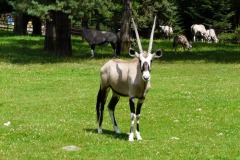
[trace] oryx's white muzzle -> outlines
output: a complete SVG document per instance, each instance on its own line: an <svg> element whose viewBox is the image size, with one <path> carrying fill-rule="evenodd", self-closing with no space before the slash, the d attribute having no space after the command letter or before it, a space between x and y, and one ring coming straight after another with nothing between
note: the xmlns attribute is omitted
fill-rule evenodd
<svg viewBox="0 0 240 160"><path fill-rule="evenodd" d="M148 71L143 71L142 76L143 80L145 81L149 81L151 77L150 74L150 72Z"/></svg>

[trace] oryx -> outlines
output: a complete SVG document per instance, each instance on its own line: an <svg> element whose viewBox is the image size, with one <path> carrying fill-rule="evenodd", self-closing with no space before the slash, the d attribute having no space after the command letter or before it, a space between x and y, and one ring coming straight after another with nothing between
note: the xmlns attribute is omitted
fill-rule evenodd
<svg viewBox="0 0 240 160"><path fill-rule="evenodd" d="M130 47L129 51L129 55L135 58L130 61L116 59L108 61L105 65L102 66L100 73L101 80L100 87L97 98L96 109L98 123L98 133L102 133L102 126L104 106L107 98L108 93L111 88L112 92L112 97L108 105L108 107L113 126L116 133L120 133L117 124L114 114L115 107L119 100L120 96L129 97L129 101L131 116L131 123L129 137L129 141L134 141L134 124L136 121L136 130L135 132L137 140L141 140L139 124L140 114L141 108L144 101L147 93L150 88L150 80L151 76L150 74L152 61L154 58L158 58L162 56L162 50L160 49L153 53L151 53L152 51L153 38L156 20L156 17L155 17L150 39L148 51L143 51L142 47L137 29L134 20L132 19L133 24L136 36L138 46L140 54ZM138 102L136 108L135 108L134 98L138 98Z"/></svg>
<svg viewBox="0 0 240 160"><path fill-rule="evenodd" d="M95 45L106 45L110 43L114 51L115 56L119 55L120 53L119 41L118 37L115 33L111 32L95 30L92 29L82 28L82 35L84 39L88 42L91 48L91 57L95 57L94 56Z"/></svg>

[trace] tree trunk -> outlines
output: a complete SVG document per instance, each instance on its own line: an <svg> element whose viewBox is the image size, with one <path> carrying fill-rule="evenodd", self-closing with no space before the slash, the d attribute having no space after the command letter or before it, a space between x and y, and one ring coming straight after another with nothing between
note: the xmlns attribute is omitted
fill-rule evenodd
<svg viewBox="0 0 240 160"><path fill-rule="evenodd" d="M27 26L28 20L29 18L27 14L21 13L17 13L19 14L15 17L14 24L14 33L16 34L23 35L27 33Z"/></svg>
<svg viewBox="0 0 240 160"><path fill-rule="evenodd" d="M131 0L124 0L123 7L123 15L121 24L120 37L121 48L121 52L128 52L128 49L130 45L130 37L131 21Z"/></svg>
<svg viewBox="0 0 240 160"><path fill-rule="evenodd" d="M55 18L56 17L55 15L55 11L49 11L49 14L51 18L51 20L47 20L46 23L46 31L45 36L44 47L44 51L47 52L55 52L56 42L56 27L55 20L56 22Z"/></svg>
<svg viewBox="0 0 240 160"><path fill-rule="evenodd" d="M32 19L33 29L32 35L42 35L41 28L41 23L42 23L39 17L34 17L33 15Z"/></svg>
<svg viewBox="0 0 240 160"><path fill-rule="evenodd" d="M71 36L71 22L69 18L69 15L61 11L57 11L56 14L56 47L55 54L58 56L72 56Z"/></svg>
<svg viewBox="0 0 240 160"><path fill-rule="evenodd" d="M71 38L70 27L70 19L69 19L67 14L63 12L59 11L50 11L50 16L52 20L50 22L49 19L46 23L46 30L45 39L44 50L48 52L51 51L52 51L58 56L72 56Z"/></svg>

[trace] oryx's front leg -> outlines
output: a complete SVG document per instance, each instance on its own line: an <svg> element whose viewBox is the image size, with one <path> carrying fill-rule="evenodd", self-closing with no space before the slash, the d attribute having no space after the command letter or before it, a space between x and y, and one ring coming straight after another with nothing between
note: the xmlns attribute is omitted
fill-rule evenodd
<svg viewBox="0 0 240 160"><path fill-rule="evenodd" d="M133 129L134 131L134 123L136 118L135 109L134 98L130 98L129 101L130 108L131 114L131 123L129 137L129 141L134 141L134 134Z"/></svg>
<svg viewBox="0 0 240 160"><path fill-rule="evenodd" d="M144 99L138 101L136 113L135 110L134 98L130 98L129 100L131 115L131 123L129 137L129 141L134 141L134 124L136 120L136 129L135 133L136 133L137 140L142 140L142 138L140 134L140 129L139 125L140 115L142 105L144 101Z"/></svg>
<svg viewBox="0 0 240 160"><path fill-rule="evenodd" d="M136 120L137 124L136 133L137 140L142 140L142 138L140 134L140 129L139 125L140 117L141 108L144 101L144 99L142 99L138 101L136 115Z"/></svg>

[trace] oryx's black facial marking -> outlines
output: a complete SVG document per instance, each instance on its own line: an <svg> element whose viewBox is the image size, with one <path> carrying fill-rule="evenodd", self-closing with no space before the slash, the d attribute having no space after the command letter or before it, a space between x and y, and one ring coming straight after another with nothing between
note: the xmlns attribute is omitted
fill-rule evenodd
<svg viewBox="0 0 240 160"><path fill-rule="evenodd" d="M139 61L141 72L146 71L151 71L151 66L150 68L152 61L151 59L149 62L148 58L144 58L143 60L139 59Z"/></svg>
<svg viewBox="0 0 240 160"><path fill-rule="evenodd" d="M142 71L150 71L150 65L146 62L144 62L142 67Z"/></svg>
<svg viewBox="0 0 240 160"><path fill-rule="evenodd" d="M139 60L139 64L141 72L143 72L141 62L140 58Z"/></svg>
<svg viewBox="0 0 240 160"><path fill-rule="evenodd" d="M140 67L142 73L142 77L144 81L149 81L151 76L150 77L151 65L152 59L152 55L151 53L147 53L143 55L141 54L140 53L139 59L140 65L141 69Z"/></svg>

